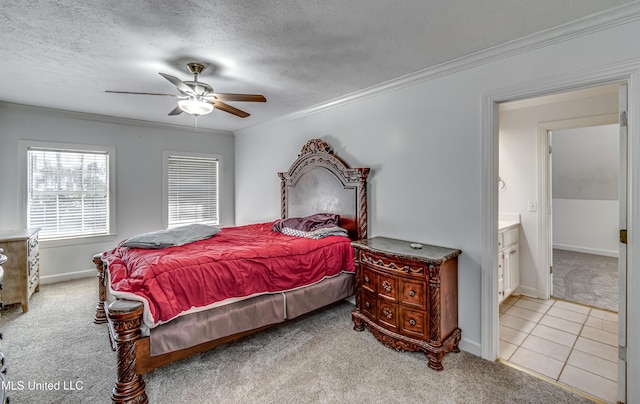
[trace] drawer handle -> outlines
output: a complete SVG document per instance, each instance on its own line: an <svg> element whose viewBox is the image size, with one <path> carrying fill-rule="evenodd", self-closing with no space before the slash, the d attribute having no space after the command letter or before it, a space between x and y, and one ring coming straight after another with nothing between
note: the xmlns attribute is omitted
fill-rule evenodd
<svg viewBox="0 0 640 404"><path fill-rule="evenodd" d="M392 287L391 283L387 280L385 280L382 284L383 289L388 292L391 292L392 288Z"/></svg>
<svg viewBox="0 0 640 404"><path fill-rule="evenodd" d="M416 296L415 295L415 291L411 290L409 292L409 296L412 297Z"/></svg>
<svg viewBox="0 0 640 404"><path fill-rule="evenodd" d="M370 309L371 305L369 302L365 302L365 308Z"/></svg>
<svg viewBox="0 0 640 404"><path fill-rule="evenodd" d="M367 276L365 276L364 279L366 283L370 283L370 278Z"/></svg>
<svg viewBox="0 0 640 404"><path fill-rule="evenodd" d="M414 319L410 319L409 323L410 323L411 326L415 326L416 325L416 321Z"/></svg>

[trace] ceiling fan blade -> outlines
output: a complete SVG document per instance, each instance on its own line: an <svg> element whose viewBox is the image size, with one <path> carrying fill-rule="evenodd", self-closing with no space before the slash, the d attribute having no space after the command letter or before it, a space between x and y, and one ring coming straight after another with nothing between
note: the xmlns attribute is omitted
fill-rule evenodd
<svg viewBox="0 0 640 404"><path fill-rule="evenodd" d="M238 109L222 102L220 101L213 101L214 108L233 114L242 118L247 118L250 114L244 111Z"/></svg>
<svg viewBox="0 0 640 404"><path fill-rule="evenodd" d="M145 95L164 96L176 97L176 94L153 93L142 92L138 92L118 91L107 90L104 92L111 93L126 94Z"/></svg>
<svg viewBox="0 0 640 404"><path fill-rule="evenodd" d="M216 93L212 95L218 100L225 101L231 101L254 102L266 102L266 98L262 95L256 94L240 94L220 93Z"/></svg>
<svg viewBox="0 0 640 404"><path fill-rule="evenodd" d="M177 106L168 114L170 116L174 115L178 115L182 113L184 111L178 106Z"/></svg>
<svg viewBox="0 0 640 404"><path fill-rule="evenodd" d="M180 90L188 94L190 94L197 95L194 90L179 79L173 76L166 74L162 73L158 73L173 84Z"/></svg>

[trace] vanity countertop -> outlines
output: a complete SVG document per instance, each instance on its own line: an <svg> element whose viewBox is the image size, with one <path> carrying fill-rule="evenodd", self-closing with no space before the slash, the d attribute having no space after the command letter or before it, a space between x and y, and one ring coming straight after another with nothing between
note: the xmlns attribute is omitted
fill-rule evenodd
<svg viewBox="0 0 640 404"><path fill-rule="evenodd" d="M516 227L520 225L520 221L506 220L499 220L499 223L498 228L499 232L505 231Z"/></svg>

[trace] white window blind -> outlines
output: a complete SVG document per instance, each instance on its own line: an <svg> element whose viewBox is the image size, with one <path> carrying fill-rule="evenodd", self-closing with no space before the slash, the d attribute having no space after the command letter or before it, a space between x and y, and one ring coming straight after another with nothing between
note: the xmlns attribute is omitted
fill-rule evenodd
<svg viewBox="0 0 640 404"><path fill-rule="evenodd" d="M76 237L109 234L109 155L105 152L59 150L39 148L28 148L28 191L27 222L29 227L41 227L40 237L44 239Z"/></svg>
<svg viewBox="0 0 640 404"><path fill-rule="evenodd" d="M191 223L218 224L218 160L214 158L179 156L169 155L168 160L168 228Z"/></svg>

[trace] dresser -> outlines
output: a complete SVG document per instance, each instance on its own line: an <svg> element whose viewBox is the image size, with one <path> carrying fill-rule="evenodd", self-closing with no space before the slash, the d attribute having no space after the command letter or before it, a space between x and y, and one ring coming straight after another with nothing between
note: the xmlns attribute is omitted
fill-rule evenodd
<svg viewBox="0 0 640 404"><path fill-rule="evenodd" d="M384 345L403 351L420 351L425 353L428 359L428 366L435 370L443 370L442 361L445 354L452 351L459 352L458 347L462 332L458 327L458 301L457 266L460 250L416 243L383 237L376 237L370 239L354 241L357 276L356 306L352 313L355 331L363 331L366 327Z"/></svg>
<svg viewBox="0 0 640 404"><path fill-rule="evenodd" d="M23 313L28 311L29 299L33 293L39 290L39 244L38 235L40 228L31 228L22 230L8 231L0 231L0 248L4 249L7 260L3 266L4 270L4 275L2 297L4 306L17 303L21 304Z"/></svg>

